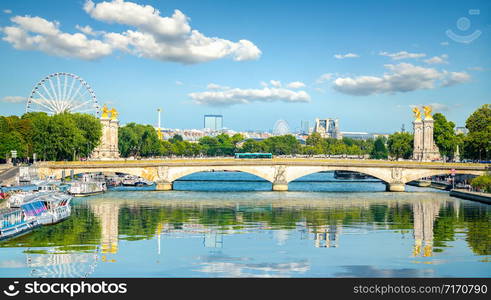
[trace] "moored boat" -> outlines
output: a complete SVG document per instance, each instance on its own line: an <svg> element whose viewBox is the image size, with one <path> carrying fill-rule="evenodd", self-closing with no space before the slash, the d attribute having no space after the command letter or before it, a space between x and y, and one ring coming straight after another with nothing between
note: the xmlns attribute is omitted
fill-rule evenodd
<svg viewBox="0 0 491 300"><path fill-rule="evenodd" d="M47 185L45 186L40 186L37 192L23 192L12 195L9 199L9 204L11 208L21 208L27 211L34 209L36 211L35 216L39 224L44 225L57 223L67 218L71 215L71 211L70 202L72 198L71 196L58 191L57 186L51 185Z"/></svg>
<svg viewBox="0 0 491 300"><path fill-rule="evenodd" d="M68 189L68 193L76 197L81 197L95 195L103 193L107 190L107 186L105 181L98 180L94 177L89 174L84 174L80 180L74 181L70 183L70 188Z"/></svg>
<svg viewBox="0 0 491 300"><path fill-rule="evenodd" d="M34 211L29 211L30 207L26 207L24 208L8 208L0 210L0 241L19 236L25 234L29 232L40 225ZM28 210L28 213L25 211Z"/></svg>
<svg viewBox="0 0 491 300"><path fill-rule="evenodd" d="M334 171L334 178L337 179L351 180L360 179L364 179L373 178L373 177L362 173L351 171L347 171L338 170Z"/></svg>

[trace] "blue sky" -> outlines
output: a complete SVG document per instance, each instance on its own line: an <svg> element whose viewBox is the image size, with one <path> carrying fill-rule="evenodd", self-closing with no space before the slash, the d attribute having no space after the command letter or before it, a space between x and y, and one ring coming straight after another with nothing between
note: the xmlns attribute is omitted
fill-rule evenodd
<svg viewBox="0 0 491 300"><path fill-rule="evenodd" d="M148 1L144 0L118 1L30 1L24 0L0 2L0 115L23 114L26 100L35 84L50 73L67 72L79 75L92 86L100 103L119 109L121 123L134 122L156 124L156 108L163 108L163 126L174 128L202 128L204 114L215 113L224 114L224 126L236 130L271 129L277 119L286 119L292 129L298 129L301 120L309 120L312 127L314 118L338 117L342 131L394 132L404 123L410 129L412 120L411 105L431 104L459 126L464 125L466 117L481 105L491 102L491 1L275 1ZM455 39L446 34L447 29L463 37ZM471 41L474 32L481 34Z"/></svg>

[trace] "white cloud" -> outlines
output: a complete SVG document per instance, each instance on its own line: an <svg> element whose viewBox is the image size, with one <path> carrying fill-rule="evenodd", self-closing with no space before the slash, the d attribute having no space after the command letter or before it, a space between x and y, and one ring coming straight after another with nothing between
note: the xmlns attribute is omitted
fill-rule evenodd
<svg viewBox="0 0 491 300"><path fill-rule="evenodd" d="M209 61L229 56L238 61L258 59L262 53L258 47L248 40L241 40L235 42L215 37L207 37L197 30L193 30L188 22L189 18L179 10L175 10L171 17L160 17L160 11L149 5L139 5L135 3L117 0L95 4L90 0L84 4L84 10L94 19L110 23L116 23L134 27L138 30L128 30L122 33L110 33L105 36L107 40L117 48L142 57L159 60L186 63L196 63Z"/></svg>
<svg viewBox="0 0 491 300"><path fill-rule="evenodd" d="M444 75L442 86L446 87L451 86L469 81L471 77L468 73L464 72L451 72L443 71L442 75Z"/></svg>
<svg viewBox="0 0 491 300"><path fill-rule="evenodd" d="M431 58L424 60L425 63L430 64L448 64L447 58L448 60L448 56L447 54L443 54L440 56L435 56Z"/></svg>
<svg viewBox="0 0 491 300"><path fill-rule="evenodd" d="M88 39L86 35L79 33L72 34L61 32L58 28L60 23L56 22L51 22L39 17L21 16L17 16L10 19L16 25L12 26L3 27L2 30L5 35L3 39L11 44L15 48L21 50L36 50L44 52L51 55L67 57L72 57L87 60L94 60L112 53L112 46L100 40L92 39Z"/></svg>
<svg viewBox="0 0 491 300"><path fill-rule="evenodd" d="M24 102L26 101L26 97L18 96L6 96L1 100L2 102L17 103Z"/></svg>
<svg viewBox="0 0 491 300"><path fill-rule="evenodd" d="M126 2L122 0L115 0L111 2L103 2L95 4L92 0L87 0L84 5L83 9L94 19L110 23L115 23L132 26L138 28L142 31L151 34L159 40L164 39L178 39L191 32L191 28L188 22L188 17L176 9L171 17L160 17L160 11L149 5L141 5L131 2Z"/></svg>
<svg viewBox="0 0 491 300"><path fill-rule="evenodd" d="M359 56L359 55L352 53L349 53L345 54L336 54L335 53L334 58L338 59L351 58L358 58Z"/></svg>
<svg viewBox="0 0 491 300"><path fill-rule="evenodd" d="M229 89L231 88L227 86L223 86L213 83L211 83L207 85L207 89L215 90L222 89Z"/></svg>
<svg viewBox="0 0 491 300"><path fill-rule="evenodd" d="M438 111L440 112L447 111L451 108L449 106L441 103L430 103L429 105L431 106L434 111Z"/></svg>
<svg viewBox="0 0 491 300"><path fill-rule="evenodd" d="M212 87L213 91L198 92L190 93L189 97L199 104L213 105L218 106L224 106L236 104L245 104L253 102L267 102L280 101L289 103L302 102L310 102L310 97L308 93L304 91L293 91L285 88L273 87L264 87L260 89L245 89L224 87L214 84Z"/></svg>
<svg viewBox="0 0 491 300"><path fill-rule="evenodd" d="M427 55L423 53L410 53L406 51L401 51L396 53L380 52L379 55L384 56L386 56L391 58L394 60L409 59L425 57Z"/></svg>
<svg viewBox="0 0 491 300"><path fill-rule="evenodd" d="M466 69L473 71L484 71L484 68L482 67L477 66L475 67L469 67Z"/></svg>
<svg viewBox="0 0 491 300"><path fill-rule="evenodd" d="M181 86L185 84L181 81L177 80L175 83L175 84Z"/></svg>
<svg viewBox="0 0 491 300"><path fill-rule="evenodd" d="M390 71L382 76L365 76L337 78L334 82L333 88L339 92L352 95L363 96L374 94L406 92L424 89L432 89L438 86L443 87L449 86L468 81L470 77L466 72L455 72L439 71L433 68L428 68L416 66L408 63L401 63L396 65L388 64L384 67Z"/></svg>
<svg viewBox="0 0 491 300"><path fill-rule="evenodd" d="M317 85L318 84L328 81L332 79L334 74L330 73L326 73L322 75L316 80Z"/></svg>
<svg viewBox="0 0 491 300"><path fill-rule="evenodd" d="M417 107L419 108L423 106L427 105L431 106L433 111L438 112L445 112L450 110L450 108L448 105L440 103L431 103L427 104L413 104L408 106L411 108Z"/></svg>
<svg viewBox="0 0 491 300"><path fill-rule="evenodd" d="M446 42L441 42L440 45L444 46L448 46L449 44L449 42L445 41Z"/></svg>
<svg viewBox="0 0 491 300"><path fill-rule="evenodd" d="M5 9L2 11L6 14L11 14L12 12L13 11L9 9Z"/></svg>
<svg viewBox="0 0 491 300"><path fill-rule="evenodd" d="M178 9L169 17L160 16L160 11L148 5L142 5L122 0L105 1L96 4L90 0L86 0L83 9L93 18L100 21L134 27L123 32L109 32L95 31L89 26L76 26L82 33L71 34L60 31L58 22L52 22L39 17L17 16L11 19L13 25L0 29L5 35L3 39L11 44L14 48L22 50L36 50L52 55L67 57L73 57L86 60L92 60L112 54L115 49L138 56L156 60L186 63L199 63L229 57L239 61L258 59L262 53L258 47L250 41L243 39L235 42L215 37L208 37L189 26L189 18ZM97 36L101 35L100 39L90 39L86 36Z"/></svg>
<svg viewBox="0 0 491 300"><path fill-rule="evenodd" d="M274 87L278 87L277 88L281 87L281 82L277 80L270 80L270 84Z"/></svg>
<svg viewBox="0 0 491 300"><path fill-rule="evenodd" d="M293 89L297 89L306 87L305 83L299 81L295 81L290 83L286 86L289 88Z"/></svg>
<svg viewBox="0 0 491 300"><path fill-rule="evenodd" d="M103 31L95 31L88 25L84 26L76 25L76 29L87 35L93 36L97 36L106 33Z"/></svg>

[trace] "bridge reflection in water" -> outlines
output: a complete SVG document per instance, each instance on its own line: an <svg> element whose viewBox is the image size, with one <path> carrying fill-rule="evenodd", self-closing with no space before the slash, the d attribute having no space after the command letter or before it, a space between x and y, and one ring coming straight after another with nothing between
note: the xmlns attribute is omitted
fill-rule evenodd
<svg viewBox="0 0 491 300"><path fill-rule="evenodd" d="M45 277L73 277L104 276L108 272L113 276L132 276L132 273L111 273L118 264L125 270L142 269L134 264L146 264L147 257L164 267L171 263L168 257L182 261L179 245L187 240L184 252L208 253L189 257L188 275L202 273L206 276L275 276L316 275L315 249L335 258L338 252L353 253L358 241L380 241L380 234L388 235L380 245L366 244L359 255L367 260L380 258L382 253L387 261L404 261L411 266L415 262L430 264L439 259L441 251L454 256L454 243L465 243L471 257L491 255L489 224L491 211L488 206L452 198L443 193L408 193L403 197L388 193L353 194L313 193L306 198L304 193L275 194L266 192L253 194L254 201L245 199L243 195L229 194L225 198L216 193L154 193L150 192L128 193L112 193L75 201L72 218L57 225L41 228L31 234L0 244L0 250L24 251L26 258L24 276ZM7 254L0 257L0 271L8 276L8 269L2 269L2 265L11 259ZM238 253L243 250L245 257L229 257L227 253ZM127 257L134 247L141 249L131 257ZM159 267L146 265L157 273ZM236 238L247 239L247 243L238 242ZM262 263L250 263L254 260L262 260ZM406 276L420 276L411 273ZM284 260L277 262L278 256ZM403 248L395 247L402 243Z"/></svg>

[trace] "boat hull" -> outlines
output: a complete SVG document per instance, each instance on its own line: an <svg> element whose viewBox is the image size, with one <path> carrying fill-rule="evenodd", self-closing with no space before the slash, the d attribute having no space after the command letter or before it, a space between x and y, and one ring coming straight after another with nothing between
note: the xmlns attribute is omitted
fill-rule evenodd
<svg viewBox="0 0 491 300"><path fill-rule="evenodd" d="M80 193L71 193L69 194L75 197L86 197L96 195L102 194L105 192L103 191L96 191L96 192Z"/></svg>
<svg viewBox="0 0 491 300"><path fill-rule="evenodd" d="M0 237L0 241L3 241L15 238L29 233L36 228L42 225L34 221L29 223L21 224L12 228L10 228L7 230L2 230Z"/></svg>

